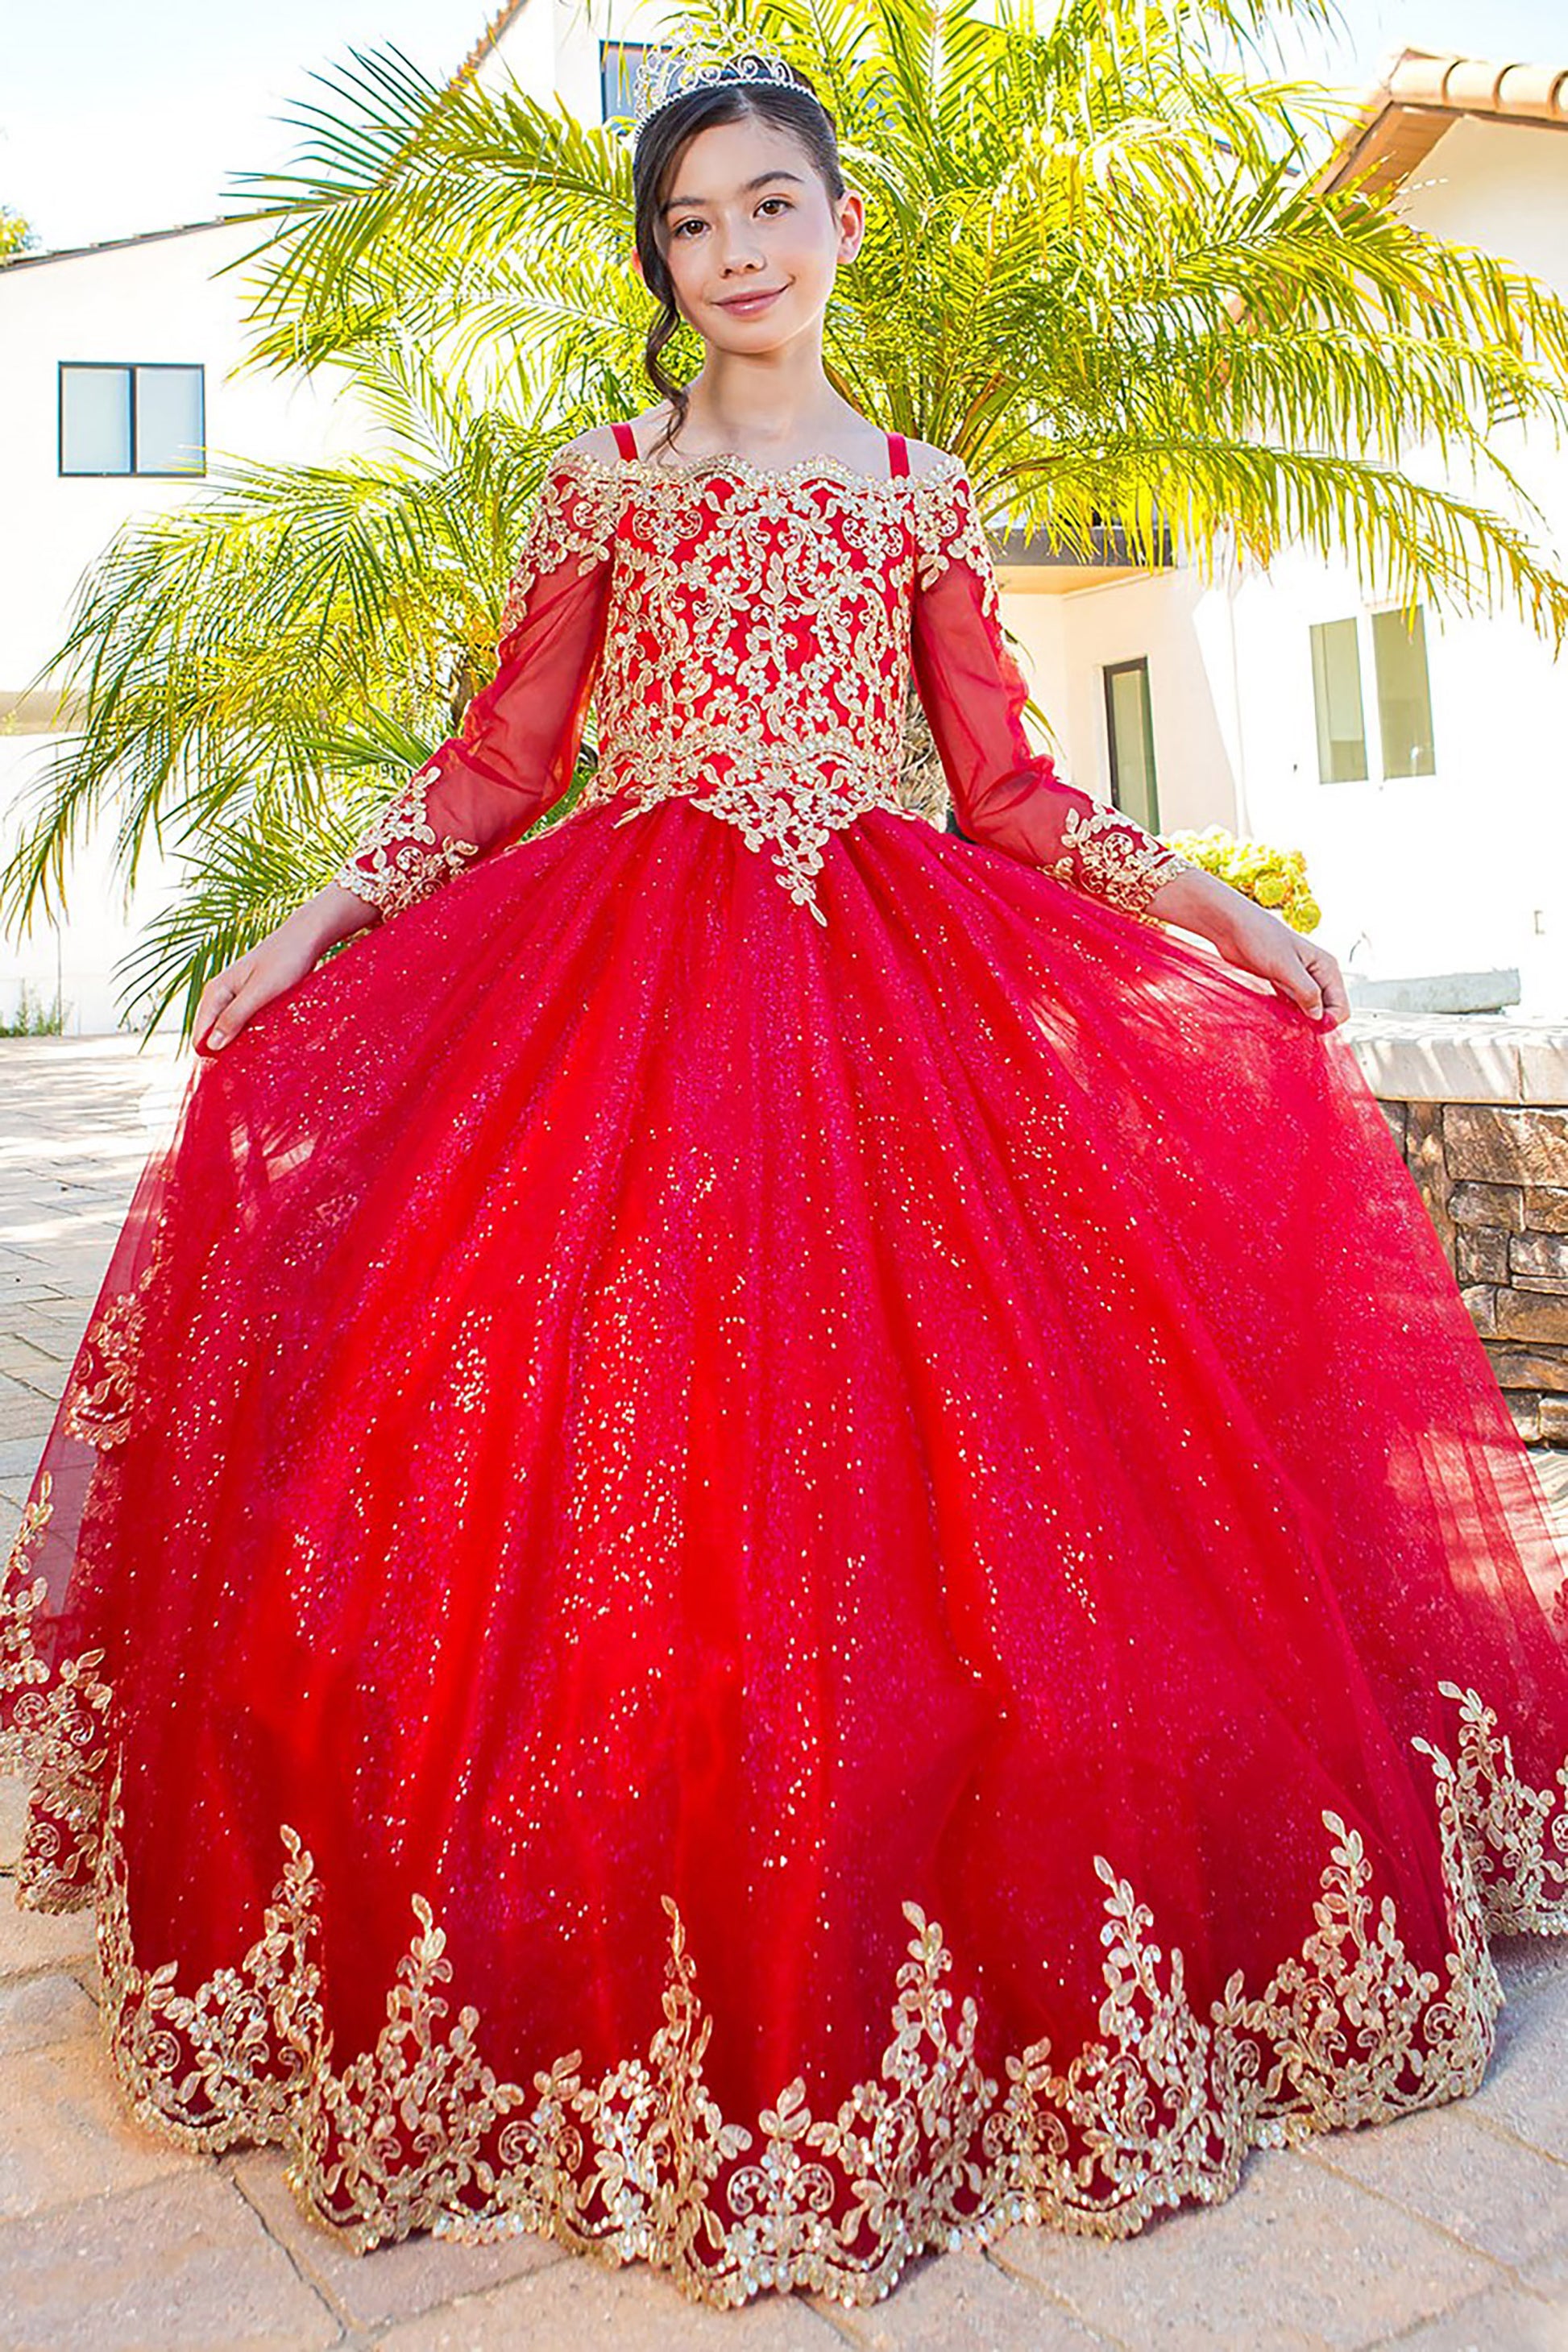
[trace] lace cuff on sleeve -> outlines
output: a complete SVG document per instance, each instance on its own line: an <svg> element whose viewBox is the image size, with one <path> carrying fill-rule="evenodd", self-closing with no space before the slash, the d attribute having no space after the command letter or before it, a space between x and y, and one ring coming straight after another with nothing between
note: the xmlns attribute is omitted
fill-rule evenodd
<svg viewBox="0 0 1568 2352"><path fill-rule="evenodd" d="M519 837L559 798L571 781L602 656L619 488L612 469L578 460L569 446L555 452L532 508L503 604L496 676L468 705L460 730L396 792L331 878L386 917L402 912L473 863Z"/></svg>
<svg viewBox="0 0 1568 2352"><path fill-rule="evenodd" d="M1021 723L1028 689L1004 637L993 560L967 473L962 469L932 479L929 494L918 503L918 580L912 616L912 658L916 683L945 772L959 824L968 837L1041 867L1075 887L1142 919L1152 919L1148 903L1165 879L1194 866L1123 813L1061 782L1049 757L1033 749Z"/></svg>

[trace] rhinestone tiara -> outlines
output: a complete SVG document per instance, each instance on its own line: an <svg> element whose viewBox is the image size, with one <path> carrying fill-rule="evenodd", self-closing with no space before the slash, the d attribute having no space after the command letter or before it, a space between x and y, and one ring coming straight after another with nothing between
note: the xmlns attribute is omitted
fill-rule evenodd
<svg viewBox="0 0 1568 2352"><path fill-rule="evenodd" d="M713 86L773 84L800 89L804 87L784 54L765 40L755 40L745 48L723 58L704 58L691 51L668 50L646 60L641 73L633 120L634 150L648 121L664 108L693 91Z"/></svg>

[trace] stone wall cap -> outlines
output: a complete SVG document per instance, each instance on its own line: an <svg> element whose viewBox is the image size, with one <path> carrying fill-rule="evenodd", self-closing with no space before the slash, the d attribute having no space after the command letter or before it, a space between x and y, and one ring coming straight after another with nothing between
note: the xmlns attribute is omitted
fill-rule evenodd
<svg viewBox="0 0 1568 2352"><path fill-rule="evenodd" d="M1413 1014L1357 1006L1338 1032L1350 1044L1373 1093L1386 1100L1466 1101L1568 1107L1568 1015L1431 1013Z"/></svg>
<svg viewBox="0 0 1568 2352"><path fill-rule="evenodd" d="M1343 1027L1347 1032L1364 1031L1380 1035L1403 1034L1476 1037L1519 1034L1533 1040L1544 1035L1556 1036L1568 1043L1568 1013L1532 1013L1510 1010L1504 1013L1412 1013L1374 1006L1354 1006Z"/></svg>

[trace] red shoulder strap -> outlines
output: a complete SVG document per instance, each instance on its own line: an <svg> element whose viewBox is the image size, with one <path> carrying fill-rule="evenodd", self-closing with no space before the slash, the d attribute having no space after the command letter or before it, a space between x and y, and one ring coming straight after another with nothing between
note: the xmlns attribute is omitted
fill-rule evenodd
<svg viewBox="0 0 1568 2352"><path fill-rule="evenodd" d="M612 426L620 454L625 457L636 459L637 453L634 432L629 423L616 420Z"/></svg>
<svg viewBox="0 0 1568 2352"><path fill-rule="evenodd" d="M887 436L889 446L890 475L896 477L905 475L908 470L907 444L905 436L900 433L889 432Z"/></svg>

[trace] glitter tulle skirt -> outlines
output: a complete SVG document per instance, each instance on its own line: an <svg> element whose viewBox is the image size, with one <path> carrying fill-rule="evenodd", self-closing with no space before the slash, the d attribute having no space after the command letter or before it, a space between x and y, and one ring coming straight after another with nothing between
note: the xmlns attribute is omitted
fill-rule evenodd
<svg viewBox="0 0 1568 2352"><path fill-rule="evenodd" d="M1559 1558L1537 1483L1415 1191L1346 1042L1199 946L923 824L874 811L828 842L814 922L732 827L673 799L623 824L606 803L474 867L320 967L190 1075L167 1145L146 1164L35 1480L5 1585L6 1746L33 1780L22 1899L96 1910L111 2059L143 2119L196 2147L280 2141L300 2199L361 2249L408 2231L544 2231L610 2261L646 2259L712 2304L798 2284L868 2301L919 2252L1028 2223L1121 2237L1165 2205L1228 2192L1249 2149L1463 2095L1481 2078L1501 1997L1488 1935L1568 1930L1568 1650Z"/></svg>

